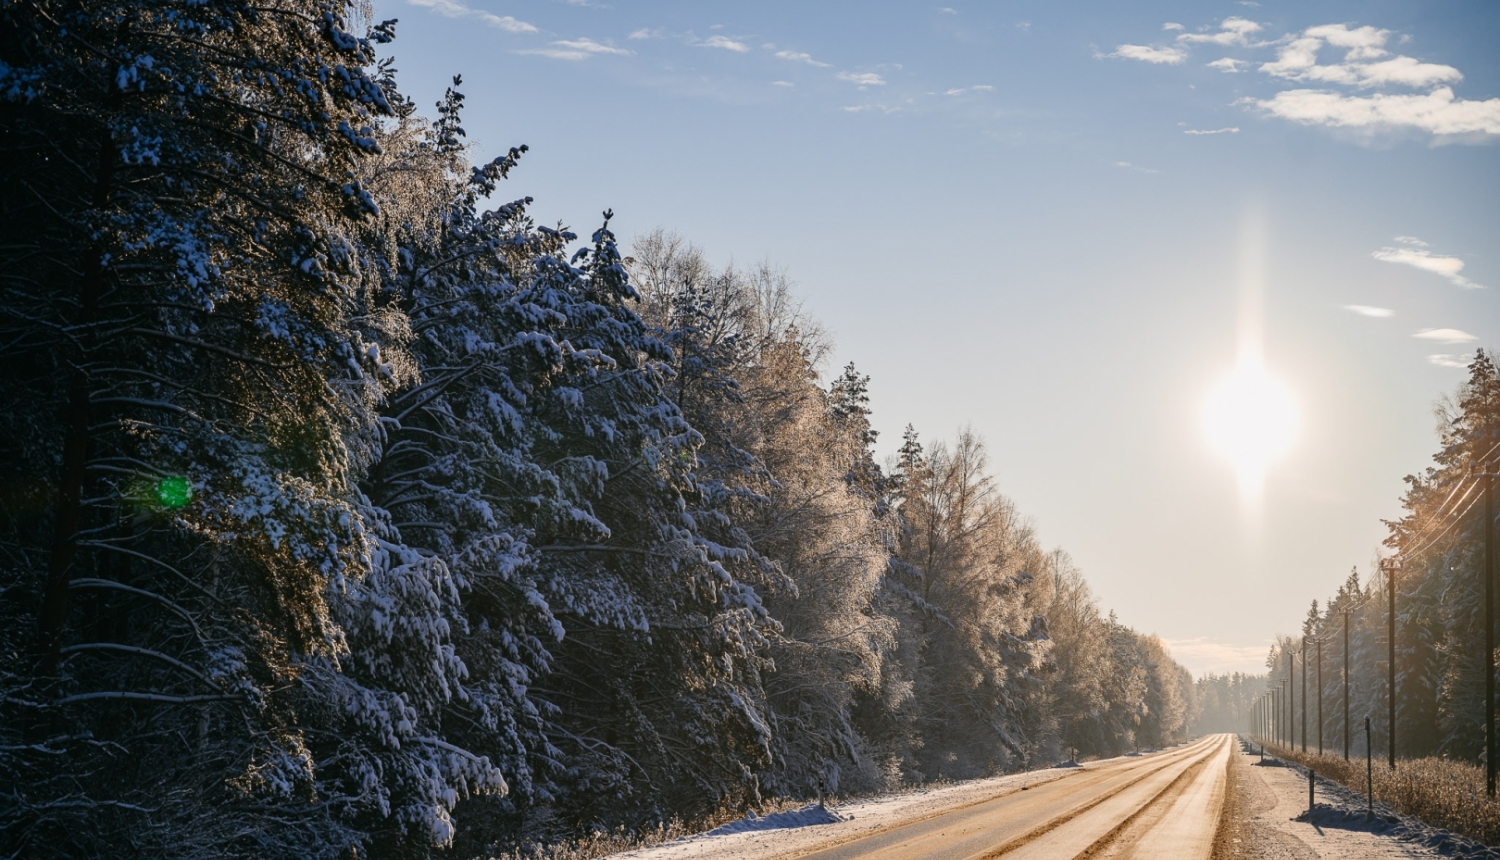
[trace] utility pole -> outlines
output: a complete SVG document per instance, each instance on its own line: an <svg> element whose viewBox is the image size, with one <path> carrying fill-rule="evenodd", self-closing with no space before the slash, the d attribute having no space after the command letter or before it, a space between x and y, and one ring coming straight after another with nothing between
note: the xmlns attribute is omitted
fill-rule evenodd
<svg viewBox="0 0 1500 860"><path fill-rule="evenodd" d="M1304 634L1301 643L1303 671L1302 678L1301 747L1304 754L1307 750L1307 718L1308 714L1307 697L1307 679L1308 675L1307 658L1307 638Z"/></svg>
<svg viewBox="0 0 1500 860"><path fill-rule="evenodd" d="M1282 724L1278 733L1280 742L1290 746L1291 733L1289 728L1291 709L1289 694L1290 687L1287 678L1282 678L1281 683L1281 693L1280 700L1282 713L1278 715L1282 720Z"/></svg>
<svg viewBox="0 0 1500 860"><path fill-rule="evenodd" d="M1389 723L1388 746L1389 764L1391 771L1396 769L1396 674L1395 651L1395 630L1396 572L1399 566L1399 561L1391 558L1386 564L1388 575L1389 606L1388 615L1388 719Z"/></svg>
<svg viewBox="0 0 1500 860"><path fill-rule="evenodd" d="M1318 753L1321 757L1324 751L1323 734L1324 721L1323 712L1323 700L1324 696L1323 677L1323 667L1322 642L1321 633L1317 640L1318 692L1318 705L1317 709L1318 729L1317 733L1318 741Z"/></svg>
<svg viewBox="0 0 1500 860"><path fill-rule="evenodd" d="M1288 673L1287 680L1287 716L1288 724L1285 741L1289 749L1295 745L1295 704L1296 700L1295 685L1295 669L1294 656L1292 651L1289 647L1286 651Z"/></svg>
<svg viewBox="0 0 1500 860"><path fill-rule="evenodd" d="M1343 756L1345 761L1349 761L1351 728L1349 718L1350 680L1349 666L1350 658L1350 635L1349 631L1350 617L1350 610L1346 607L1343 612L1344 621L1343 638L1343 732Z"/></svg>
<svg viewBox="0 0 1500 860"><path fill-rule="evenodd" d="M1494 663L1495 637L1494 607L1495 603L1493 527L1494 519L1493 490L1494 474L1487 470L1484 476L1484 521L1483 525L1484 547L1483 575L1485 582L1485 684L1486 706L1486 791L1488 797L1494 798L1496 794L1497 755L1495 709L1495 667Z"/></svg>

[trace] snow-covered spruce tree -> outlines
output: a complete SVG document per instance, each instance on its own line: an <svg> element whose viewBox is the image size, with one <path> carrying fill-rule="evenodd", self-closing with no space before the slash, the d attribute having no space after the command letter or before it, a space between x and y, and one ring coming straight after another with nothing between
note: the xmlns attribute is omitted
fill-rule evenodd
<svg viewBox="0 0 1500 860"><path fill-rule="evenodd" d="M756 797L754 771L770 753L760 682L768 616L753 586L775 575L774 567L754 553L744 532L723 510L723 495L715 483L698 481L696 451L702 440L671 399L670 354L626 303L637 298L607 227L569 262L542 257L533 284L539 309L560 312L557 340L593 363L558 385L557 395L539 406L550 430L535 441L534 456L563 476L576 515L537 519L533 541L539 586L566 635L552 649L551 670L535 687L558 711L548 724L549 738L570 765L551 813L562 826L701 813L721 804L738 805Z"/></svg>
<svg viewBox="0 0 1500 860"><path fill-rule="evenodd" d="M368 72L388 24L361 36L346 31L343 3L145 2L80 4L39 0L0 8L0 104L3 258L3 462L11 492L3 500L3 768L11 787L0 800L0 845L24 856L332 856L369 840L365 828L379 821L420 841L443 841L447 796L494 783L489 767L421 737L421 716L460 668L451 661L427 662L418 677L381 677L400 689L340 682L342 668L379 658L350 655L345 625L361 613L378 629L382 612L427 624L425 646L440 654L444 608L370 578L372 569L398 579L410 559L362 515L354 485L376 436L375 407L405 363L376 339L400 321L369 298L357 241L361 223L378 207L358 180L362 159L377 151L378 120L391 111L389 83ZM411 572L442 604L440 576Z"/></svg>
<svg viewBox="0 0 1500 860"><path fill-rule="evenodd" d="M1483 750L1484 682L1483 641L1484 595L1484 509L1481 473L1495 472L1500 461L1500 371L1491 352L1479 350L1469 366L1469 377L1439 413L1440 450L1425 473L1406 477L1408 488L1402 499L1405 516L1387 523L1391 532L1385 543L1402 556L1397 601L1398 737L1401 755L1441 754L1466 758L1478 757ZM1382 597L1379 618L1371 617L1368 623L1383 624L1385 605ZM1383 627L1368 634L1383 641Z"/></svg>

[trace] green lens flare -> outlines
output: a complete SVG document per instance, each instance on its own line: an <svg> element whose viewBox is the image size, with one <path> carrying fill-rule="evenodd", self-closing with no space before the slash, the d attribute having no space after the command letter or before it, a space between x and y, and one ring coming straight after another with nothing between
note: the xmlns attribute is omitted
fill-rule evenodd
<svg viewBox="0 0 1500 860"><path fill-rule="evenodd" d="M155 495L158 502L164 507L171 509L178 509L184 507L192 500L192 487L185 478L177 477L170 477L160 480L156 486Z"/></svg>

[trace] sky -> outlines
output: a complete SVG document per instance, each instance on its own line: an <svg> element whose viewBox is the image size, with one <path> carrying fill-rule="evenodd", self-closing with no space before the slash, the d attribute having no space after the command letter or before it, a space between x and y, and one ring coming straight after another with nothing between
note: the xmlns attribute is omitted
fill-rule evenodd
<svg viewBox="0 0 1500 860"><path fill-rule="evenodd" d="M1032 519L1043 545L1067 549L1106 607L1139 631L1158 634L1193 672L1261 671L1273 635L1296 632L1311 600L1328 598L1354 566L1367 577L1409 475L1426 468L1437 448L1435 405L1461 382L1474 349L1500 347L1500 15L1491 2L833 3L692 3L573 0L375 0L374 17L400 19L393 55L403 89L428 111L455 74L463 75L464 123L478 158L524 143L531 148L500 194L535 197L534 214L588 235L608 208L622 240L661 228L681 234L718 264L768 261L784 269L836 342L830 375L851 360L868 375L881 456L894 452L908 423L929 443L970 427L985 438L998 486ZM1298 434L1268 472L1257 504L1245 501L1233 468L1207 445L1198 418L1210 388L1236 365L1245 283L1255 281L1263 362L1298 403Z"/></svg>

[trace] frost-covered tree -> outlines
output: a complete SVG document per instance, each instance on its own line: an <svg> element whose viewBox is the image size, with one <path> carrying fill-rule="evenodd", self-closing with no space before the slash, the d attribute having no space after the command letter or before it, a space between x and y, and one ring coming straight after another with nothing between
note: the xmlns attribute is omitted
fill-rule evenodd
<svg viewBox="0 0 1500 860"><path fill-rule="evenodd" d="M345 3L145 2L74 4L41 0L0 9L0 121L5 133L3 228L6 392L4 463L24 493L5 502L5 769L16 788L0 809L7 850L34 856L332 855L369 841L372 826L387 826L420 842L444 842L446 795L493 780L484 761L456 762L436 737L425 747L417 724L458 673L452 661L416 661L386 672L378 655L350 652L361 618L377 633L388 608L434 622L415 636L442 655L443 582L409 567L362 509L356 484L370 458L380 400L412 369L400 349L401 315L385 309L360 249L361 232L380 207L360 179L393 106L391 81L372 72L375 44L390 39L389 23L354 33ZM404 592L381 580L410 575L431 593Z"/></svg>
<svg viewBox="0 0 1500 860"><path fill-rule="evenodd" d="M1039 704L1048 644L1044 619L1030 592L1045 562L1030 529L1010 501L1000 496L985 471L985 451L978 437L966 430L951 448L941 443L926 455L910 431L893 477L896 508L902 523L894 570L896 583L922 609L913 637L911 677L921 744L912 769L928 776L964 777L1028 764L1043 737L1045 718Z"/></svg>

